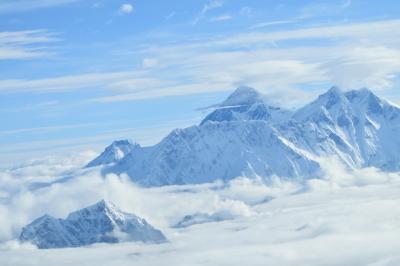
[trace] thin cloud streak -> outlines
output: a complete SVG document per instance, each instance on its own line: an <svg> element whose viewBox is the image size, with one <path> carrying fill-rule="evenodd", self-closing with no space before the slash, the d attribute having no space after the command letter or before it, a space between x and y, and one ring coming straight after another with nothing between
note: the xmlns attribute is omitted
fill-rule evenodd
<svg viewBox="0 0 400 266"><path fill-rule="evenodd" d="M54 53L47 48L43 47L43 45L60 41L60 40L56 34L43 29L38 30L23 31L5 32L0 32L0 60L20 59L28 59L41 57L48 56Z"/></svg>
<svg viewBox="0 0 400 266"><path fill-rule="evenodd" d="M256 24L250 27L250 29L257 29L272 26L278 25L291 24L298 22L300 20L278 20L276 21L269 21Z"/></svg>
<svg viewBox="0 0 400 266"><path fill-rule="evenodd" d="M83 0L37 0L33 1L29 0L2 0L0 3L0 14L11 13L23 12L32 10L37 9L53 7L60 6L73 3L76 2L81 1Z"/></svg>
<svg viewBox="0 0 400 266"><path fill-rule="evenodd" d="M230 90L239 85L250 85L283 99L292 93L293 100L301 101L305 95L294 89L304 84L320 84L321 88L334 84L351 89L366 87L382 90L391 86L391 80L399 74L400 63L400 51L396 46L400 41L399 35L400 20L390 20L361 23L346 24L335 26L323 26L271 32L255 32L223 37L218 39L194 41L178 45L166 45L142 50L137 54L150 59L158 64L145 69L118 72L81 74L48 79L28 80L0 80L0 93L54 93L94 88L101 90L103 95L92 99L86 99L86 102L100 102L104 103L213 92ZM323 39L329 44L308 46L280 47L280 42L295 40L308 40L311 39Z"/></svg>
<svg viewBox="0 0 400 266"><path fill-rule="evenodd" d="M222 7L224 3L222 0L210 0L209 2L204 5L202 9L194 20L193 20L192 24L196 24L205 17L208 12L214 9L216 9Z"/></svg>
<svg viewBox="0 0 400 266"><path fill-rule="evenodd" d="M223 15L211 18L210 21L213 22L218 22L225 21L233 19L233 17L231 15L227 14L228 15Z"/></svg>

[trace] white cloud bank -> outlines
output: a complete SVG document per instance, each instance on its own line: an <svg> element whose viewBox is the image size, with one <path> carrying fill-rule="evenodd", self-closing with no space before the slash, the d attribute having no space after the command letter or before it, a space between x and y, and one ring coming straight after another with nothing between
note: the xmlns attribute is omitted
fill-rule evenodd
<svg viewBox="0 0 400 266"><path fill-rule="evenodd" d="M88 154L70 159L45 159L0 173L0 242L0 259L2 266L31 265L163 265L296 265L398 265L400 261L398 254L400 229L400 175L396 173L383 173L375 169L364 169L350 172L333 162L326 163L326 179L311 180L304 184L276 181L268 186L259 181L242 178L234 180L227 185L219 183L190 186L177 186L158 188L138 188L126 178L113 175L102 178L96 170L78 170L88 159ZM111 200L124 210L138 214L165 232L170 242L162 245L144 245L136 243L127 243L112 245L98 245L82 248L55 250L37 250L28 245L19 245L15 240L22 225L45 213L64 218L69 212L93 203L102 198ZM180 229L170 228L185 216L198 213L223 214L231 220L200 224ZM71 174L76 177L36 190L27 190L34 182L54 180Z"/></svg>

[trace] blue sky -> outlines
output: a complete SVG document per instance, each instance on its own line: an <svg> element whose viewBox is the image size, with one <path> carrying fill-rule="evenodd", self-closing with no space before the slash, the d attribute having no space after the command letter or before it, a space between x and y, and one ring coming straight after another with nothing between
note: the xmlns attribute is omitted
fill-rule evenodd
<svg viewBox="0 0 400 266"><path fill-rule="evenodd" d="M127 138L145 145L157 142L172 129L197 123L206 113L197 109L222 101L236 86L250 85L267 94L273 102L292 108L309 101L332 85L338 85L345 89L368 87L382 96L400 104L399 80L400 64L400 1L334 0L330 1L206 0L180 1L140 0L135 1L103 0L1 0L0 5L0 149L0 166L39 156L90 149L99 150L114 139Z"/></svg>

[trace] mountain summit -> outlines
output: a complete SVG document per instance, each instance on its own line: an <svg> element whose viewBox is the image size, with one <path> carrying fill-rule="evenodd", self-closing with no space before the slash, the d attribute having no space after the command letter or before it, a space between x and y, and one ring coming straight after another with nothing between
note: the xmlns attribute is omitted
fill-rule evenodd
<svg viewBox="0 0 400 266"><path fill-rule="evenodd" d="M244 105L252 105L258 103L264 103L264 97L263 95L253 88L245 86L241 86L234 91L224 102L220 104L220 107L228 107Z"/></svg>
<svg viewBox="0 0 400 266"><path fill-rule="evenodd" d="M166 241L165 236L158 230L154 228L143 219L131 214L120 211L115 205L109 202L102 200L96 204L72 213L65 219L60 219L54 218L48 215L45 215L35 220L30 224L23 228L20 238L20 242L30 242L41 249L55 248L78 247L98 243L115 243L123 241L139 241L149 243L157 243Z"/></svg>
<svg viewBox="0 0 400 266"><path fill-rule="evenodd" d="M219 105L217 109L207 116L201 123L202 125L209 121L218 122L240 120L264 120L272 123L277 121L281 121L290 116L291 112L275 106L268 105L265 101L266 97L251 87L242 86L237 89L223 102Z"/></svg>
<svg viewBox="0 0 400 266"><path fill-rule="evenodd" d="M267 180L274 175L284 178L299 180L318 177L320 167L319 163L321 158L334 156L350 168L376 167L386 171L400 170L400 108L380 98L367 89L355 90L345 92L335 86L310 103L294 112L268 105L261 94L249 87L240 87L232 94L198 125L183 129L175 130L159 143L150 147L137 147L116 163L105 168L104 172L126 173L136 182L145 186L154 186L210 182L217 179L228 180L240 176L261 177Z"/></svg>
<svg viewBox="0 0 400 266"><path fill-rule="evenodd" d="M135 149L141 147L137 144L133 144L128 140L117 140L119 141L114 141L112 144L105 148L105 149L102 153L102 154L92 161L88 163L86 167L91 167L108 164L115 163L123 159L124 157Z"/></svg>

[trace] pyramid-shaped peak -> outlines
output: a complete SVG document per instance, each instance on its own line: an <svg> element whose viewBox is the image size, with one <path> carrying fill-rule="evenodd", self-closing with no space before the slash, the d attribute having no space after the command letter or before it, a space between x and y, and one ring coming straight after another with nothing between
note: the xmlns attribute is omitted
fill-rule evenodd
<svg viewBox="0 0 400 266"><path fill-rule="evenodd" d="M117 162L123 159L123 158L134 150L140 148L140 145L135 143L135 144L128 140L119 140L115 141L107 147L105 149L99 156L92 161L88 163L86 167L92 167L102 165L104 165Z"/></svg>
<svg viewBox="0 0 400 266"><path fill-rule="evenodd" d="M135 241L159 243L167 241L162 232L154 228L143 219L133 214L122 212L113 204L105 200L102 200L92 205L74 212L70 213L66 219L58 219L47 216L42 216L23 228L20 237L21 242L30 242L34 244L39 248L53 248L76 247L98 243L117 243L123 241Z"/></svg>
<svg viewBox="0 0 400 266"><path fill-rule="evenodd" d="M241 105L251 105L255 103L260 103L264 102L264 96L259 92L253 88L252 87L244 86L240 86L220 105L223 107Z"/></svg>
<svg viewBox="0 0 400 266"><path fill-rule="evenodd" d="M125 139L121 140L119 140L113 141L111 145L109 146L120 147L126 146L130 146L139 145L133 143L129 140Z"/></svg>
<svg viewBox="0 0 400 266"><path fill-rule="evenodd" d="M95 207L104 208L108 208L110 206L115 206L114 204L110 202L103 199L98 202L88 207Z"/></svg>
<svg viewBox="0 0 400 266"><path fill-rule="evenodd" d="M116 211L119 209L116 206L116 205L109 201L103 199L98 202L92 205L85 208L85 209L92 210L100 210L98 211L105 210L109 210Z"/></svg>
<svg viewBox="0 0 400 266"><path fill-rule="evenodd" d="M105 150L106 151L114 153L116 157L122 157L128 153L135 148L140 147L140 145L136 143L133 143L129 140L125 139L123 140L117 140L112 142Z"/></svg>
<svg viewBox="0 0 400 266"><path fill-rule="evenodd" d="M328 109L337 104L341 102L343 102L342 103L347 101L342 89L336 86L333 86L325 93L319 96L317 101L311 104L313 104L322 105Z"/></svg>
<svg viewBox="0 0 400 266"><path fill-rule="evenodd" d="M333 100L334 99L338 99L345 96L342 89L336 86L332 86L329 90L319 96L319 99L329 99Z"/></svg>
<svg viewBox="0 0 400 266"><path fill-rule="evenodd" d="M343 92L341 88L337 86L332 86L328 91L327 93L330 94L337 94L339 95L343 93Z"/></svg>
<svg viewBox="0 0 400 266"><path fill-rule="evenodd" d="M232 94L232 95L239 94L258 94L258 91L255 89L249 86L239 86Z"/></svg>
<svg viewBox="0 0 400 266"><path fill-rule="evenodd" d="M72 219L70 220L78 219L83 216L97 216L101 214L112 214L123 213L114 204L110 202L103 199L103 200L100 201L94 204L76 211L71 213L68 217L67 219Z"/></svg>

